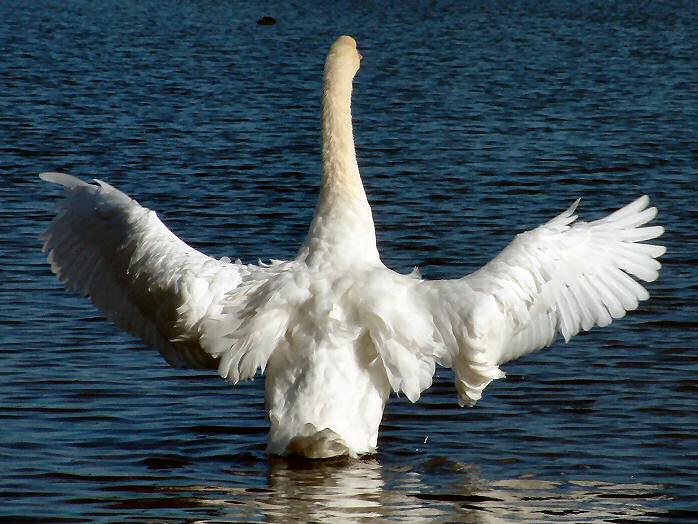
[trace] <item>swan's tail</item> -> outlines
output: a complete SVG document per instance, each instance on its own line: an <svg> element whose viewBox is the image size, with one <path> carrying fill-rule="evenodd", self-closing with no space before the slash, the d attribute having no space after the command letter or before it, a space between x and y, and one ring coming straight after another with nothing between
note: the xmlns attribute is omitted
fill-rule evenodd
<svg viewBox="0 0 698 524"><path fill-rule="evenodd" d="M308 435L294 437L287 446L286 450L289 455L296 455L306 457L312 459L322 459L351 454L349 448L344 440L336 433L328 428L326 428L320 431L316 431Z"/></svg>

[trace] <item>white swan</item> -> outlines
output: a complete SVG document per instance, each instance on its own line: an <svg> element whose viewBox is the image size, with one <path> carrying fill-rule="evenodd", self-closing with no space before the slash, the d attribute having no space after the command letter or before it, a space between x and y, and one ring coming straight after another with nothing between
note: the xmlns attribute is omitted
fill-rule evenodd
<svg viewBox="0 0 698 524"><path fill-rule="evenodd" d="M298 454L313 458L347 454L354 456L374 452L384 407L391 391L404 393L414 403L431 384L436 364L454 368L459 404L473 406L491 380L505 376L499 365L552 343L559 331L567 341L581 330L607 325L650 295L633 277L646 281L656 280L664 247L641 243L662 235L661 226L644 226L657 215L646 195L601 220L588 223L576 221L576 204L546 224L522 234L481 270L458 280L428 281L395 273L382 264L377 250L372 215L361 181L355 155L350 108L352 85L361 57L352 38L343 35L331 47L325 67L322 121L322 185L319 201L308 235L295 260L257 266L212 259L183 243L149 210L105 182L87 183L69 175L45 172L40 178L65 186L66 198L43 238L51 267L68 289L89 296L105 315L158 350L174 366L218 369L219 375L233 383L251 378L259 368L266 373L266 405L270 426L268 451L277 454Z"/></svg>

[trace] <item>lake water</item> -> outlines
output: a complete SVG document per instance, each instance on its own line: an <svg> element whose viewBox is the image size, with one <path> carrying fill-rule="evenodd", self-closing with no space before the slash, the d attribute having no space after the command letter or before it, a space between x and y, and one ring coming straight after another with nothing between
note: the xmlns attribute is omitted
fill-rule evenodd
<svg viewBox="0 0 698 524"><path fill-rule="evenodd" d="M698 522L698 210L698 9L694 2L478 2L342 3L324 12L302 2L271 2L263 8L215 2L40 2L0 2L0 425L0 522L331 522L395 520L449 522ZM365 58L355 83L354 108L358 154L385 264L406 273L416 264L427 278L456 278L484 264L517 233L549 219L581 195L583 218L594 219L646 192L658 207L668 249L660 280L648 286L653 298L623 321L506 365L507 379L494 382L474 409L458 409L450 371L440 370L432 388L416 406L401 398L389 402L376 456L357 461L311 464L267 458L262 378L233 389L211 373L170 369L159 355L104 321L86 299L66 294L51 275L37 239L53 212L58 190L40 182L35 174L50 169L107 180L155 210L179 236L210 255L254 260L293 257L312 215L319 182L319 109L323 60L330 43L341 33L355 34ZM277 26L256 25L262 14L277 17Z"/></svg>

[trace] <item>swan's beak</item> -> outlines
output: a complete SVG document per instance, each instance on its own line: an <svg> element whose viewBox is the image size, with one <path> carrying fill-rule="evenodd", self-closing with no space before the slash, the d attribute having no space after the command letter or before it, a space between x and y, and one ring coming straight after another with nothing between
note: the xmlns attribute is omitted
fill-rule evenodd
<svg viewBox="0 0 698 524"><path fill-rule="evenodd" d="M363 55L357 50L358 57L360 61L363 59Z"/></svg>

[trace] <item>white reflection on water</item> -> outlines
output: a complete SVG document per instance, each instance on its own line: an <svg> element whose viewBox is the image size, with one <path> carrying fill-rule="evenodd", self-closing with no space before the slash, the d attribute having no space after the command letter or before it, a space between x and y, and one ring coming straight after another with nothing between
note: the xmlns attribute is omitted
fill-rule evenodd
<svg viewBox="0 0 698 524"><path fill-rule="evenodd" d="M189 488L187 498L195 491L199 492L198 506L217 507L215 522L222 518L228 521L303 522L372 522L390 520L417 522L465 522L474 523L537 522L601 522L620 519L660 520L663 514L651 508L651 501L663 498L661 486L644 484L624 484L590 481L574 481L556 482L525 478L491 481L479 478L473 466L450 464L443 476L420 472L410 466L398 467L387 470L374 458L344 464L318 463L297 464L275 459L270 464L267 488L201 489ZM202 491L223 494L222 500L208 498ZM215 520L198 520L203 523Z"/></svg>

